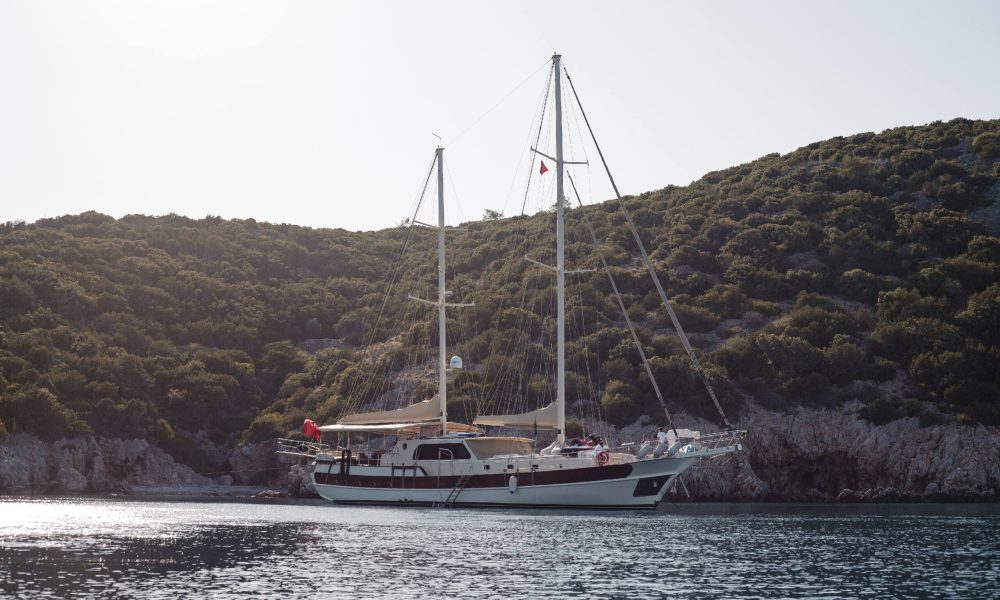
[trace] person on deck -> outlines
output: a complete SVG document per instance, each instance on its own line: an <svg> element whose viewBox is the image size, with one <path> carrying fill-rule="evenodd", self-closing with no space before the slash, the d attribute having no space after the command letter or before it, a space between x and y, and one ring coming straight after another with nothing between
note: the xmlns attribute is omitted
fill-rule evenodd
<svg viewBox="0 0 1000 600"><path fill-rule="evenodd" d="M667 440L667 434L661 426L656 435L659 444L665 444Z"/></svg>
<svg viewBox="0 0 1000 600"><path fill-rule="evenodd" d="M654 458L658 458L668 451L667 441L668 437L666 432L664 432L663 427L660 427L656 435L658 442L654 450L653 455Z"/></svg>

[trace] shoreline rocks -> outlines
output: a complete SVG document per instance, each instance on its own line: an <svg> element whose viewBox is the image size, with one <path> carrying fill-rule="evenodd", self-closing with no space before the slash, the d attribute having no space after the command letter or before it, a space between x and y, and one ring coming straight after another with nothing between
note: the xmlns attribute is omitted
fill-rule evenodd
<svg viewBox="0 0 1000 600"><path fill-rule="evenodd" d="M90 436L59 440L52 443L46 443L28 434L11 434L0 445L0 493L76 493L129 492L133 486L178 487L205 487L213 484L212 480L196 473L190 467L178 463L164 451L141 439L128 440L97 438Z"/></svg>
<svg viewBox="0 0 1000 600"><path fill-rule="evenodd" d="M918 418L906 418L879 427L857 417L857 406L849 404L835 409L799 407L785 412L771 411L752 403L735 426L748 431L742 452L704 461L686 471L665 499L669 501L886 503L891 502L1000 502L1000 428L949 424L920 427ZM146 441L82 437L47 443L27 434L13 434L0 444L0 494L147 493L163 494L172 489L188 494L225 495L243 490L286 489L291 497L316 497L307 466L291 458L276 455L273 440L238 448L229 452L230 473L211 478L200 475ZM684 426L711 432L711 424L683 418Z"/></svg>
<svg viewBox="0 0 1000 600"><path fill-rule="evenodd" d="M856 416L858 406L851 404L835 409L798 407L786 412L774 412L752 404L736 427L748 430L743 452L700 463L681 476L692 499L731 501L912 502L1000 502L1000 428L949 424L921 427L917 418L904 418L878 427ZM673 500L684 500L688 497L680 487L669 496Z"/></svg>

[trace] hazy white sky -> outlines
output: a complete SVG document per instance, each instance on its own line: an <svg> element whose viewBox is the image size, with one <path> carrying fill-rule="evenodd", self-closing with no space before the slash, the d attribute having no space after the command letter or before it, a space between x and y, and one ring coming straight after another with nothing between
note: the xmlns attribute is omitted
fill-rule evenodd
<svg viewBox="0 0 1000 600"><path fill-rule="evenodd" d="M719 2L707 1L354 2L50 1L0 1L0 221L38 218L94 210L117 216L131 213L213 215L351 229L376 229L400 222L411 208L439 134L445 139L450 223L479 218L486 208L517 214L524 178L515 174L544 85L544 63L555 49L562 53L624 194L689 183L704 173L835 136L959 117L1000 118L1000 1ZM594 164L591 201L611 197ZM523 85L472 128L467 129L523 81Z"/></svg>

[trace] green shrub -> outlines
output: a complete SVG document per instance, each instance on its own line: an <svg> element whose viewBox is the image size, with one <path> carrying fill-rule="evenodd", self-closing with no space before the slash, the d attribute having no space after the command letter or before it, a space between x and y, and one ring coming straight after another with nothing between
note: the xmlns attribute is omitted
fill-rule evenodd
<svg viewBox="0 0 1000 600"><path fill-rule="evenodd" d="M886 399L879 398L859 410L859 416L869 421L873 424L879 426L887 424L905 416L898 404Z"/></svg>
<svg viewBox="0 0 1000 600"><path fill-rule="evenodd" d="M835 343L822 351L825 365L824 372L835 385L845 385L855 380L869 379L871 375L871 371L869 367L870 357L860 346L848 341Z"/></svg>
<svg viewBox="0 0 1000 600"><path fill-rule="evenodd" d="M811 373L809 374L792 378L783 383L781 387L782 391L789 395L797 401L803 403L815 402L828 390L830 382L825 376L819 373Z"/></svg>
<svg viewBox="0 0 1000 600"><path fill-rule="evenodd" d="M989 160L1000 157L1000 133L993 131L988 131L974 137L971 146L972 150L982 159Z"/></svg>
<svg viewBox="0 0 1000 600"><path fill-rule="evenodd" d="M627 397L620 393L606 392L601 400L601 408L603 413L611 423L618 427L623 427L631 424L639 417L642 412L642 408L641 403L637 402L634 398Z"/></svg>
<svg viewBox="0 0 1000 600"><path fill-rule="evenodd" d="M30 432L47 441L55 441L61 438L89 432L89 428L71 411L58 402L57 398L48 390L29 385L12 390L8 389L0 398L0 419L6 424L15 423L19 431Z"/></svg>
<svg viewBox="0 0 1000 600"><path fill-rule="evenodd" d="M966 309L958 317L969 333L979 339L987 346L1000 347L1000 284L994 284L982 292L974 295L969 298Z"/></svg>
<svg viewBox="0 0 1000 600"><path fill-rule="evenodd" d="M284 427L282 416L268 411L257 416L251 423L245 432L242 441L246 444L252 444L272 440L284 436L288 433Z"/></svg>

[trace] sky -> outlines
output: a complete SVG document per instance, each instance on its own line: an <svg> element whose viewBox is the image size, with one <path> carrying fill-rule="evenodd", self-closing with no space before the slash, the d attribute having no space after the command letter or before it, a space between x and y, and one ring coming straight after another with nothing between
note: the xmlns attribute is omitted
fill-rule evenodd
<svg viewBox="0 0 1000 600"><path fill-rule="evenodd" d="M525 151L547 77L547 61L556 50L562 54L621 191L629 195L690 182L709 172L837 136L954 118L1000 119L1000 2L992 1L605 1L236 1L92 1L8 0L0 2L0 221L37 219L92 210L118 217L128 214L214 216L367 231L396 225L411 214L440 135L445 149L447 221L452 224L481 218L486 209L519 214L527 170L538 166ZM583 146L579 117L567 127L574 156L592 161L573 168L588 204L613 197L591 147ZM526 212L554 204L544 187ZM431 200L417 218L436 220Z"/></svg>

